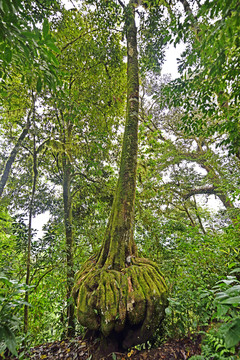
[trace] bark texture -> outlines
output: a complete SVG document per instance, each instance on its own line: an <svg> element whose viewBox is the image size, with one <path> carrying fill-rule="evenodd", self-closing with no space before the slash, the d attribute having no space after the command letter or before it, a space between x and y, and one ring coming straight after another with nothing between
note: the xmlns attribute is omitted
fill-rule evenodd
<svg viewBox="0 0 240 360"><path fill-rule="evenodd" d="M100 331L105 338L117 339L121 347L128 348L136 344L145 342L152 334L162 319L167 302L167 287L163 276L155 263L147 259L137 257L137 250L133 235L134 211L136 180L138 141L139 82L138 74L137 35L133 2L131 0L127 10L127 56L128 60L127 75L128 80L127 87L127 110L119 176L110 217L102 247L99 253L86 262L82 269L78 272L73 290L73 296L76 302L78 319L81 324L91 330Z"/></svg>
<svg viewBox="0 0 240 360"><path fill-rule="evenodd" d="M30 120L31 110L28 115L27 125L25 126L20 135L18 139L16 144L12 150L8 158L4 167L3 172L0 179L0 198L1 198L11 170L13 164L15 160L17 154L22 143L29 131L30 125Z"/></svg>
<svg viewBox="0 0 240 360"><path fill-rule="evenodd" d="M66 240L66 249L67 271L67 319L68 317L67 335L69 338L73 337L75 333L74 310L74 305L71 294L74 281L73 260L73 239L72 216L72 198L70 188L71 190L71 174L72 168L69 156L67 153L66 144L71 145L72 137L72 123L67 122L66 130L63 124L63 139L64 149L62 157L63 177L63 181L62 185L63 191L64 215L64 221Z"/></svg>
<svg viewBox="0 0 240 360"><path fill-rule="evenodd" d="M34 129L33 142L33 158L32 179L32 187L30 200L29 207L29 211L28 232L28 239L27 256L26 277L26 285L29 286L30 284L31 259L32 237L32 220L36 188L37 183L38 171L37 153L36 148L35 131ZM28 330L28 316L29 306L25 304L24 309L24 333L27 334ZM29 294L27 290L25 293L25 302L28 303L29 301Z"/></svg>

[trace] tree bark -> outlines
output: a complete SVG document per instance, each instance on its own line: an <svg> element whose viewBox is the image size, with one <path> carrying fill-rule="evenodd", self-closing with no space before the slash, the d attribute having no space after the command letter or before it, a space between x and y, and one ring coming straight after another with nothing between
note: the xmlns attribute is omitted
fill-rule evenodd
<svg viewBox="0 0 240 360"><path fill-rule="evenodd" d="M37 155L36 146L35 135L34 133L33 140L33 167L32 171L33 171L32 179L33 181L31 194L29 206L29 211L28 232L28 238L27 259L26 283L28 287L30 284L31 259L31 245L32 239L31 235L32 225L32 220L34 201L36 188L38 172L37 167ZM27 334L28 330L28 305L24 305L24 333ZM25 300L28 304L29 299L29 295L28 288L25 294Z"/></svg>
<svg viewBox="0 0 240 360"><path fill-rule="evenodd" d="M32 111L30 109L28 116L27 123L25 127L19 137L16 144L12 150L8 158L4 167L3 173L2 173L0 181L0 199L1 199L5 185L6 185L11 169L12 166L15 160L17 154L22 143L24 139L28 133L30 126L31 125L29 119L30 121L30 116Z"/></svg>
<svg viewBox="0 0 240 360"><path fill-rule="evenodd" d="M73 337L75 333L74 310L74 305L71 294L74 281L73 260L73 240L72 217L72 199L70 190L71 184L71 164L67 153L67 149L64 147L64 152L62 156L63 176L63 181L62 185L63 191L64 215L64 221L66 241L66 249L67 271L67 316L68 320L67 329L67 337ZM71 124L67 124L66 134L64 128L64 145L71 140L71 131L72 127Z"/></svg>
<svg viewBox="0 0 240 360"><path fill-rule="evenodd" d="M134 206L135 200L136 178L137 162L138 140L138 125L139 103L139 76L138 63L137 40L137 29L135 23L135 17L134 10L130 1L131 13L129 16L129 22L126 35L127 39L127 104L125 130L123 141L119 176L110 218L104 242L98 261L99 265L119 270L125 266L126 260L129 256L137 255L137 250L133 238Z"/></svg>

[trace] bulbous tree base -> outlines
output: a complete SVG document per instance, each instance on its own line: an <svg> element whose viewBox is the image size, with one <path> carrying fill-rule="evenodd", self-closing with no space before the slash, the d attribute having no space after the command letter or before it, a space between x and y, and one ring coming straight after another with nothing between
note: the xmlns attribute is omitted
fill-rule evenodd
<svg viewBox="0 0 240 360"><path fill-rule="evenodd" d="M167 301L167 287L164 279L156 264L148 259L142 258L131 257L127 266L119 271L114 270L110 268L100 267L96 262L94 258L90 259L78 273L76 279L76 283L73 289L73 294L77 307L77 316L80 323L84 326L91 330L100 331L106 337L111 337L114 333L119 334L120 344L123 348L128 348L134 345L145 342L153 333L163 318Z"/></svg>

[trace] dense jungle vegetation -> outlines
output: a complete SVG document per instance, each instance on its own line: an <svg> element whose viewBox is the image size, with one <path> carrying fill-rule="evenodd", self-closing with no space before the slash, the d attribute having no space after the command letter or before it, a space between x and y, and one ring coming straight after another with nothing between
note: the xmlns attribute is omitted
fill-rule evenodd
<svg viewBox="0 0 240 360"><path fill-rule="evenodd" d="M112 359L117 359L115 352L125 349L131 357L131 349L154 348L171 339L179 340L194 334L202 334L201 355L190 356L192 360L238 359L240 336L240 120L239 115L240 33L239 0L76 0L68 2L57 0L2 0L0 4L0 306L0 359L12 356L27 360L30 347L58 340L73 339L84 334L87 327L100 341L100 351L111 352ZM160 75L168 46L185 47L178 61L179 77L172 80L170 75ZM43 232L38 232L33 225L34 219L40 219L39 214L44 216Z"/></svg>

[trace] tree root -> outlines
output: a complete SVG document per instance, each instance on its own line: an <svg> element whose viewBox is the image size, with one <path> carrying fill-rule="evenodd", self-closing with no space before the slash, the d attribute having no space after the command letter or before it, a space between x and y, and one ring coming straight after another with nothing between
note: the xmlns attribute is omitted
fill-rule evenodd
<svg viewBox="0 0 240 360"><path fill-rule="evenodd" d="M77 307L77 314L79 322L84 326L91 330L100 331L105 337L109 337L113 333L121 333L120 337L123 348L127 348L136 344L145 342L152 334L161 321L164 316L165 308L167 304L167 287L164 279L156 264L148 259L132 258L130 266L125 268L120 271L113 270L98 266L94 258L91 258L77 274L73 294Z"/></svg>

